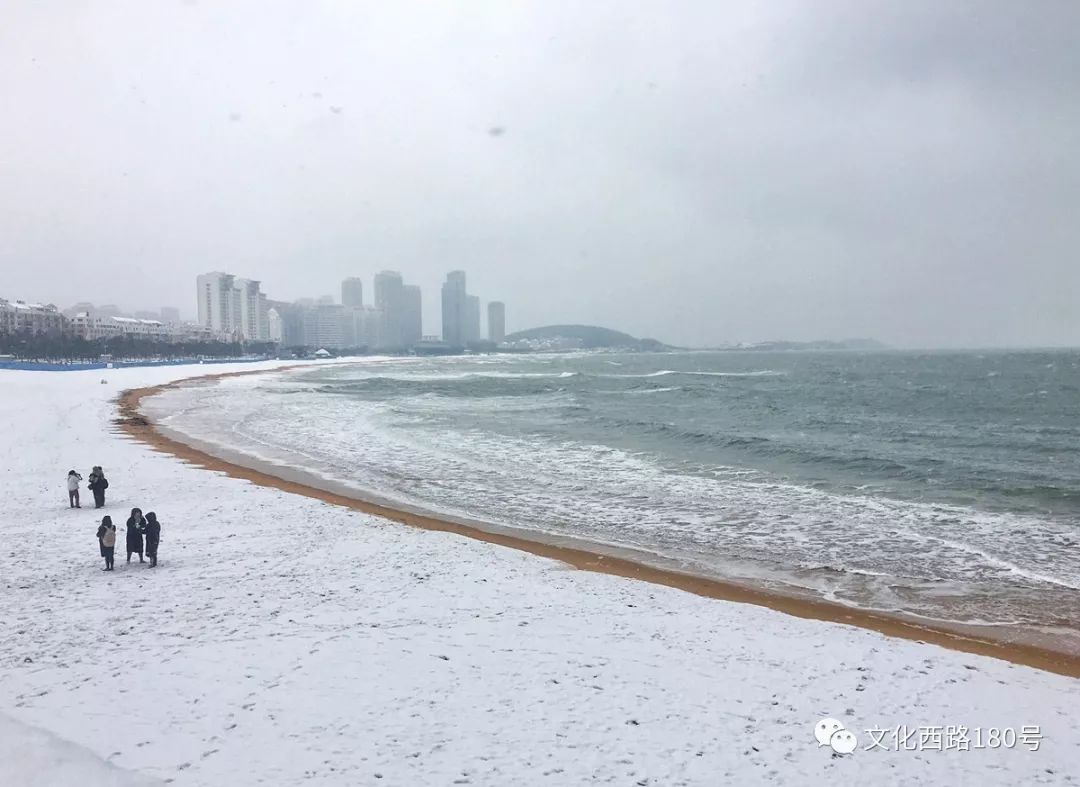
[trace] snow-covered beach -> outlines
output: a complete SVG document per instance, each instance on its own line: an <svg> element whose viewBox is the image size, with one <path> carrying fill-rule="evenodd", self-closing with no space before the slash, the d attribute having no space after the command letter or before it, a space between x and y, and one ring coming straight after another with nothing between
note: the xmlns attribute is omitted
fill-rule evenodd
<svg viewBox="0 0 1080 787"><path fill-rule="evenodd" d="M707 785L731 783L1054 784L1080 780L1080 683L1076 679L833 623L798 619L765 608L706 599L670 588L569 568L565 564L452 534L428 532L193 467L114 432L118 392L192 376L196 367L60 373L0 372L9 527L0 606L6 628L0 651L0 784L69 784L74 771L84 784L593 784ZM64 474L103 464L111 482L107 511L120 526L133 506L155 511L162 523L161 565L155 571L119 560L115 573L102 574L94 534L101 512L67 509ZM970 750L935 750L933 733L914 750L890 751L899 728L966 728ZM843 758L814 742L813 724L831 715L859 736L859 749ZM1008 746L976 748L976 731L1039 729Z"/></svg>

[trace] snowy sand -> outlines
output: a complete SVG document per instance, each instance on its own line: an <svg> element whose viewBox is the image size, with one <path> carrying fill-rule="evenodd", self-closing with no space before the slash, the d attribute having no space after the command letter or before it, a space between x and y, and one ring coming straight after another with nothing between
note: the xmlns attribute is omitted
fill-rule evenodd
<svg viewBox="0 0 1080 787"><path fill-rule="evenodd" d="M419 530L185 465L111 431L119 391L198 374L197 367L63 373L0 372L7 529L0 586L0 785L45 784L101 784L580 785L849 784L1066 784L1080 781L1080 680L831 623L797 619L767 609L701 598L678 590L572 569L557 562L458 536ZM120 537L117 571L103 574L94 534L101 511L67 509L63 478L70 466L87 475L91 464L103 464L111 483L107 510L121 528L132 505L157 512L163 526L159 568L124 564ZM969 727L1010 728L1039 725L1042 744L961 751L868 751L868 730L899 727ZM814 742L813 724L825 715L841 719L859 738L859 750L843 758Z"/></svg>

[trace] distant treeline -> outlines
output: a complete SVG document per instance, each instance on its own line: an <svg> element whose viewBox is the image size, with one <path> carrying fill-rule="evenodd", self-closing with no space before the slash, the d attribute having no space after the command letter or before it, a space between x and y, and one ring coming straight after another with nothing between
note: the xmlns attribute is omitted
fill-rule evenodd
<svg viewBox="0 0 1080 787"><path fill-rule="evenodd" d="M0 334L0 355L10 355L21 360L83 362L96 362L105 354L117 359L157 359L176 360L190 358L235 358L247 355L277 355L277 347L270 342L230 343L217 341L207 342L182 342L170 343L143 338L122 336L90 341L80 337L56 334L22 332Z"/></svg>

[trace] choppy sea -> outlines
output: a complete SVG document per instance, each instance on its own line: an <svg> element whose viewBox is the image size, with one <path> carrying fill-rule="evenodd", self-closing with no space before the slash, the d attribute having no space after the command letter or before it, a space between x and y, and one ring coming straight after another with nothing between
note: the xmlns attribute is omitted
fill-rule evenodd
<svg viewBox="0 0 1080 787"><path fill-rule="evenodd" d="M500 355L447 358L380 359L175 389L148 401L148 412L170 430L269 462L297 467L378 497L451 516L631 548L696 572L793 589L855 606L977 625L1015 626L1076 642L1080 624L1080 354L1074 351L969 353L798 353L700 352L645 354Z"/></svg>

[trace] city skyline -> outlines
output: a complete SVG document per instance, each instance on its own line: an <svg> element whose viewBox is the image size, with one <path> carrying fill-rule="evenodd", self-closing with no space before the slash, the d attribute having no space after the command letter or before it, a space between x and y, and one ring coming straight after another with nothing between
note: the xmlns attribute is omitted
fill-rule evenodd
<svg viewBox="0 0 1080 787"><path fill-rule="evenodd" d="M318 345L333 349L367 346L371 351L404 352L434 338L452 348L479 346L485 342L500 343L505 335L506 307L503 301L491 301L485 311L478 296L467 292L465 271L449 271L439 299L441 332L437 337L424 333L423 294L421 286L407 283L399 270L381 270L373 275L370 305L365 301L365 282L360 276L348 276L339 283L340 303L332 295L304 296L291 301L272 299L261 290L261 282L218 271L196 275L196 323L214 334L249 341L268 341L288 345ZM482 311L487 313L486 327L481 317Z"/></svg>
<svg viewBox="0 0 1080 787"><path fill-rule="evenodd" d="M99 305L84 300L63 309L50 302L28 302L19 298L0 301L9 305L4 313L14 326L16 314L56 323L65 318L65 326L84 338L95 339L125 334L170 340L181 337L256 342L269 341L293 345L322 344L338 349L365 346L372 350L405 351L425 341L443 342L443 335L424 332L422 287L405 283L400 271L383 270L373 275L372 304L365 303L363 278L351 275L340 282L341 301L336 303L333 295L302 296L289 301L271 299L261 288L261 281L218 270L196 275L194 318L177 306L163 306L156 310L126 309L113 303ZM464 292L464 271L453 271L447 278L460 280L462 288L460 338L450 341L450 347L463 347L505 336L505 304L495 301L489 302L487 325L480 324L480 297ZM498 315L498 328L493 331L492 315Z"/></svg>
<svg viewBox="0 0 1080 787"><path fill-rule="evenodd" d="M32 299L33 304L51 304L70 317L82 311L101 316L121 316L155 320L167 323L206 324L205 313L200 311L201 292L199 280L207 276L225 276L230 278L234 285L251 289L255 297L270 298L269 293L265 292L263 280L254 280L237 274L213 272L196 274L197 293L192 305L184 298L180 304L163 305L151 312L141 305L106 303L100 305L84 300L65 307L55 298ZM331 286L324 287L322 295L305 294L277 301L281 304L314 303L321 302L347 306L351 303L370 305L364 299L366 293L370 293L362 276L350 275L340 280L336 288L340 293L337 301L334 295L326 292ZM412 325L422 325L420 332L408 334L419 338L442 332L430 330L441 324L441 313L437 311L439 298L423 299L423 288L417 284L403 284L404 297L414 304L419 293L421 306L421 319L419 323L413 318ZM237 328L244 320L249 322L257 312L251 308L251 298L239 298L235 292L231 297L230 306L237 314ZM269 326L252 326L248 332L251 336L264 335ZM488 338L486 323L481 326L479 339ZM216 330L222 324L220 316L209 321ZM372 283L382 273L400 273L396 271L380 271L370 276ZM18 296L14 299L26 302L26 298ZM219 304L215 313L220 314L222 308Z"/></svg>

